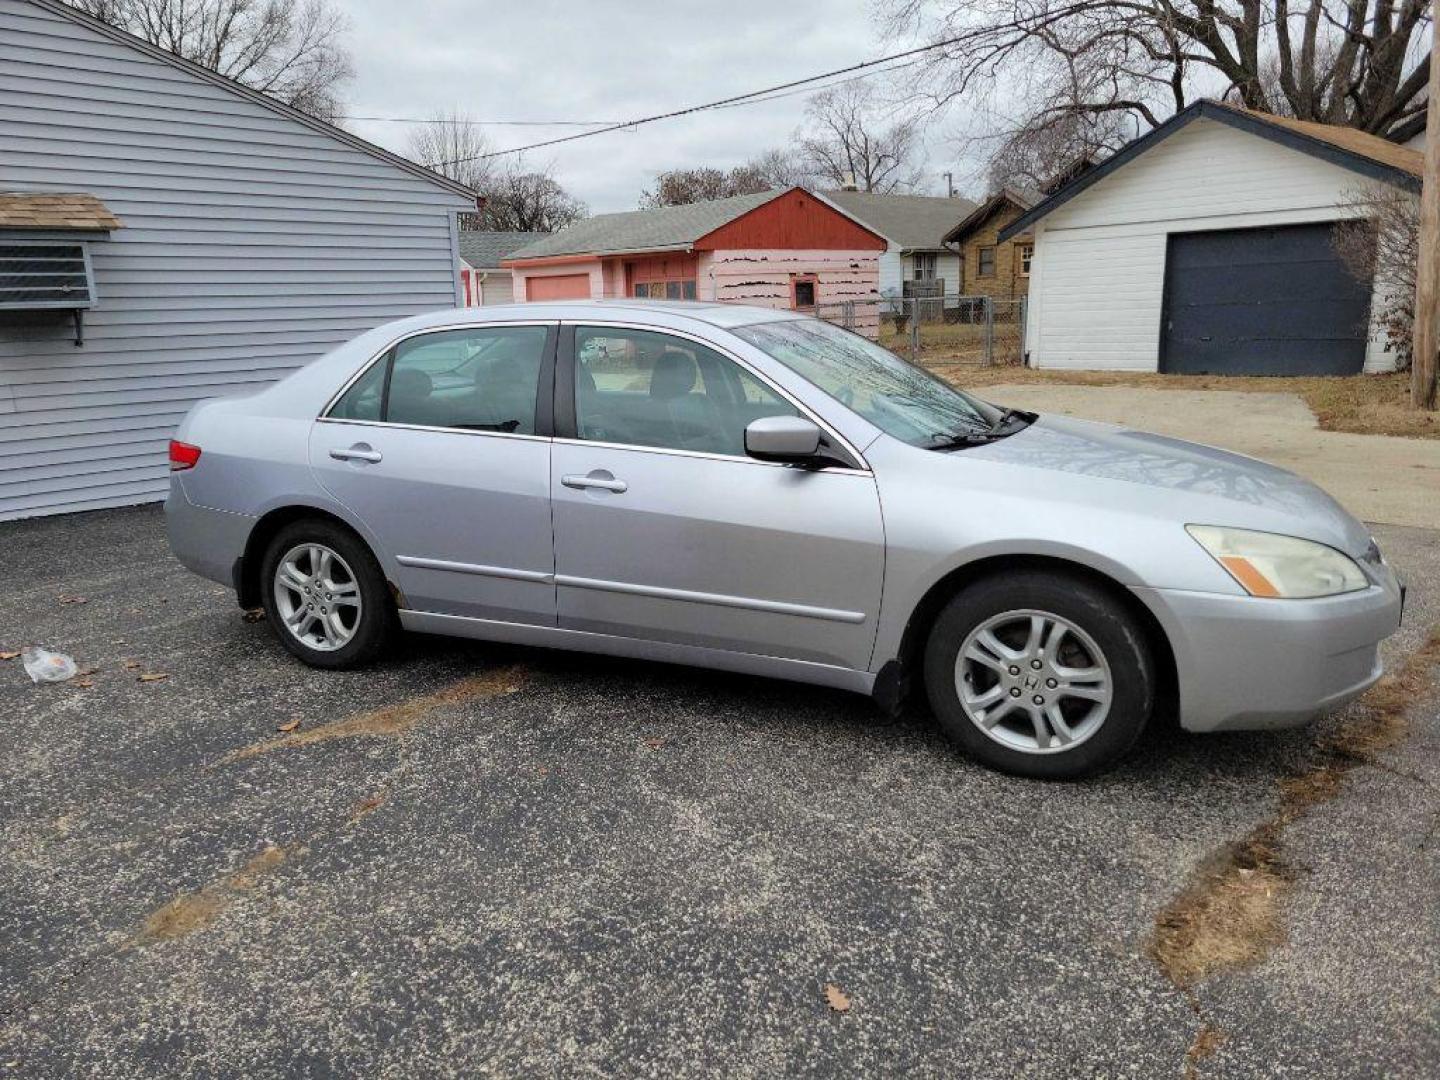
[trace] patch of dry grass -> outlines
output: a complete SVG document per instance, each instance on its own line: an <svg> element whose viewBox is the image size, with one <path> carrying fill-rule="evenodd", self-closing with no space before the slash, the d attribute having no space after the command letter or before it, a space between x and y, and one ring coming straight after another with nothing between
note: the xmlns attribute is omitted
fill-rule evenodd
<svg viewBox="0 0 1440 1080"><path fill-rule="evenodd" d="M442 707L516 692L524 685L525 670L518 666L510 666L460 680L434 693L410 699L388 707L359 714L337 721L290 733L242 748L226 756L221 763L242 760L278 750L305 746L338 739L394 736L408 731L427 715Z"/></svg>
<svg viewBox="0 0 1440 1080"><path fill-rule="evenodd" d="M925 366L962 389L977 390L999 384L1039 385L1120 386L1180 390L1205 390L1299 394L1314 414L1321 430L1418 438L1440 439L1440 413L1414 410L1409 405L1409 374L1403 373L1339 377L1287 377L1162 375L1157 373L1036 370L1016 365L978 367L972 364L927 360Z"/></svg>
<svg viewBox="0 0 1440 1080"><path fill-rule="evenodd" d="M1189 886L1159 912L1148 952L1174 985L1186 989L1219 972L1253 966L1284 941L1282 904L1296 877L1282 856L1283 828L1341 793L1348 772L1402 739L1406 731L1405 709L1434 692L1434 672L1440 664L1440 627L1436 627L1424 644L1366 694L1357 715L1319 744L1320 760L1307 772L1280 780L1280 804L1277 813L1244 839L1217 852L1198 867Z"/></svg>
<svg viewBox="0 0 1440 1080"><path fill-rule="evenodd" d="M1280 914L1280 901L1295 879L1292 871L1281 861L1275 827L1266 824L1241 841L1217 852L1196 870L1192 883L1159 914L1149 953L1171 981L1180 988L1188 988L1216 972L1244 968L1259 962L1270 950L1285 941Z"/></svg>

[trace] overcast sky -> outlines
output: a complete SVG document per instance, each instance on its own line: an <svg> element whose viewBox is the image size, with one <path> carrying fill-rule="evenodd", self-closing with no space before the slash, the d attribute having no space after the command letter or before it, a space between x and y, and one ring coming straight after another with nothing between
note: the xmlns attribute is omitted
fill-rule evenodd
<svg viewBox="0 0 1440 1080"><path fill-rule="evenodd" d="M789 4L768 0L673 0L654 4L631 0L523 0L507 3L483 0L345 0L352 24L349 40L357 75L348 88L349 113L358 116L426 117L437 110L458 108L481 120L623 120L717 99L855 63L904 47L881 41L864 0L829 0L821 4ZM804 95L750 106L718 110L532 152L526 157L531 166L553 162L557 178L595 212L634 209L641 191L661 169L695 165L732 166L772 147L787 145L804 112ZM404 152L406 124L348 120L345 126L380 145ZM485 128L496 148L520 146L574 129L498 126ZM942 194L943 141L933 137L925 183Z"/></svg>

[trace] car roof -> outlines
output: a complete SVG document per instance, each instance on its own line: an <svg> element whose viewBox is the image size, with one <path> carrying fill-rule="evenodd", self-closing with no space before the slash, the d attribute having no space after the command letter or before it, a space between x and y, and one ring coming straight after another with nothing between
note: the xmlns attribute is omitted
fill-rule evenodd
<svg viewBox="0 0 1440 1080"><path fill-rule="evenodd" d="M635 299L567 300L530 302L478 307L447 308L405 320L408 329L441 329L451 326L472 326L479 323L512 321L517 319L579 321L589 318L611 320L629 318L662 326L688 321L704 323L724 329L764 322L804 318L796 312L760 306L700 301L662 301Z"/></svg>

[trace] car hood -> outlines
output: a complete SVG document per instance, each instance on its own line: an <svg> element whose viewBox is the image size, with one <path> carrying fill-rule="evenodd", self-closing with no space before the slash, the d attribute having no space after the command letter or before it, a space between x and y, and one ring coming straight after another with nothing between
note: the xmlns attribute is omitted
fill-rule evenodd
<svg viewBox="0 0 1440 1080"><path fill-rule="evenodd" d="M1362 554L1371 542L1368 530L1321 488L1293 473L1262 461L1217 448L1133 429L1048 414L1015 435L958 453L968 458L1146 487L1145 501L1187 518L1189 523L1214 524L1286 532L1326 543L1354 555ZM1226 520L1213 520L1220 513Z"/></svg>

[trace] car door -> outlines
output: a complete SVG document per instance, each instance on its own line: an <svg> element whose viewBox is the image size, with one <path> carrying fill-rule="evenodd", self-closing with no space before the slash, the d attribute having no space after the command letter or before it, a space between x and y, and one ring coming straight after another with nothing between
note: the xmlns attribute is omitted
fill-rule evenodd
<svg viewBox="0 0 1440 1080"><path fill-rule="evenodd" d="M876 483L857 457L854 467L807 469L757 461L744 454L744 424L761 416L802 412L794 402L738 360L691 336L630 326L593 324L562 328L557 384L557 435L551 465L558 615L560 627L829 664L864 670L872 652L883 574L883 532Z"/></svg>
<svg viewBox="0 0 1440 1080"><path fill-rule="evenodd" d="M397 344L352 382L311 429L310 463L320 483L365 525L387 553L408 609L554 626L555 614L549 492L555 325L525 322L420 333Z"/></svg>

